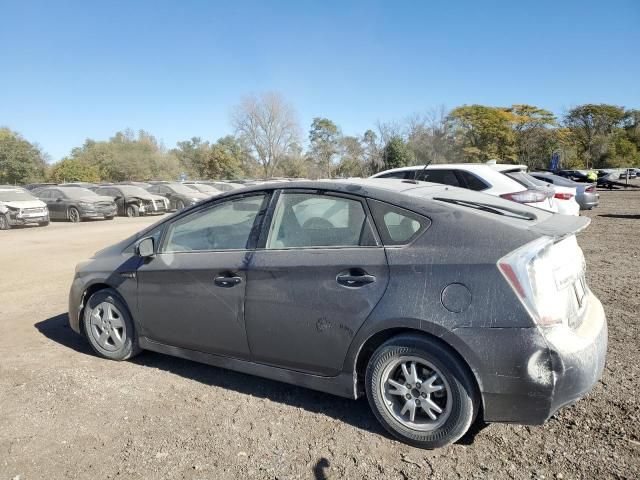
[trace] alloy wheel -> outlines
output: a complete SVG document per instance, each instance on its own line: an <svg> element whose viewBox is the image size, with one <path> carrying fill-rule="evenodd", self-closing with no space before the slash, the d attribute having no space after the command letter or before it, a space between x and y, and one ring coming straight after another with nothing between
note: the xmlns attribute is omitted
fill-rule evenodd
<svg viewBox="0 0 640 480"><path fill-rule="evenodd" d="M76 223L80 222L80 215L79 211L75 208L74 209L73 207L69 209L69 214L68 212L69 219L71 222Z"/></svg>
<svg viewBox="0 0 640 480"><path fill-rule="evenodd" d="M395 359L387 365L382 373L379 386L385 406L393 418L409 429L421 431L430 431L439 428L448 418L452 409L452 398L449 385L439 370L429 362L421 358L413 356L402 356Z"/></svg>
<svg viewBox="0 0 640 480"><path fill-rule="evenodd" d="M113 352L119 350L124 345L126 338L126 330L123 316L119 310L110 302L102 302L92 309L90 315L90 333L99 346L105 350Z"/></svg>

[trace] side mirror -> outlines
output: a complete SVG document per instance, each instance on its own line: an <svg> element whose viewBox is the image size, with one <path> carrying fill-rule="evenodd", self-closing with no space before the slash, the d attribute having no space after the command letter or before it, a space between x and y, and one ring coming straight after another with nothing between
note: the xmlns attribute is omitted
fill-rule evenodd
<svg viewBox="0 0 640 480"><path fill-rule="evenodd" d="M56 202L61 202L64 200L60 197L59 196L56 200Z"/></svg>
<svg viewBox="0 0 640 480"><path fill-rule="evenodd" d="M136 249L138 256L145 258L152 257L155 253L154 244L154 240L152 237L148 237L141 240L138 244Z"/></svg>
<svg viewBox="0 0 640 480"><path fill-rule="evenodd" d="M117 201L121 199L123 197L119 195L117 195L113 197L114 201Z"/></svg>

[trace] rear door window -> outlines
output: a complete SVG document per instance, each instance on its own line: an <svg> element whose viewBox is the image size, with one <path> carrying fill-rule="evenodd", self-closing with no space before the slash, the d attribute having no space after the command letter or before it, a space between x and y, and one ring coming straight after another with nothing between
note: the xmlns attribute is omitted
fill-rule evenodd
<svg viewBox="0 0 640 480"><path fill-rule="evenodd" d="M441 184L459 187L461 186L459 181L454 171L446 169L429 169L417 172L416 178L417 180Z"/></svg>
<svg viewBox="0 0 640 480"><path fill-rule="evenodd" d="M309 193L291 193L285 192L280 195L275 209L266 244L266 249L277 249L315 247L350 247L371 244L371 238L370 231L367 232L368 225L364 208L360 201L353 199L330 195Z"/></svg>
<svg viewBox="0 0 640 480"><path fill-rule="evenodd" d="M464 170L458 170L457 172L458 176L462 178L463 183L466 184L466 188L475 191L481 191L487 189L489 186L475 175L471 173Z"/></svg>
<svg viewBox="0 0 640 480"><path fill-rule="evenodd" d="M413 178L414 171L399 171L397 172L392 172L377 176L376 178L393 178L398 179Z"/></svg>

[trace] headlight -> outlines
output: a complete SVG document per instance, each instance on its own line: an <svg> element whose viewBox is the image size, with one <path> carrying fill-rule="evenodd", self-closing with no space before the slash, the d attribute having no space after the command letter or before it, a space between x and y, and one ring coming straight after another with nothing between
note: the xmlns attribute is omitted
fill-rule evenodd
<svg viewBox="0 0 640 480"><path fill-rule="evenodd" d="M197 198L193 198L191 199L193 203L197 202L200 200Z"/></svg>
<svg viewBox="0 0 640 480"><path fill-rule="evenodd" d="M77 204L81 207L86 208L93 208L93 204L86 202L80 202Z"/></svg>

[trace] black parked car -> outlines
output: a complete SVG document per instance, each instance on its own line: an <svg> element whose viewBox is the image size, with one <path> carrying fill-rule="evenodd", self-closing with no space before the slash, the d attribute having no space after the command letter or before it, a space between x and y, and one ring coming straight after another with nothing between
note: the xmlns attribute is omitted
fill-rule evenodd
<svg viewBox="0 0 640 480"><path fill-rule="evenodd" d="M116 203L118 210L118 215L122 216L133 217L144 215L163 214L168 211L168 203L163 197L152 194L139 186L118 184L118 185L101 186L94 189L95 193L111 197Z"/></svg>
<svg viewBox="0 0 640 480"><path fill-rule="evenodd" d="M180 183L175 182L173 183L156 183L147 188L148 192L168 198L169 204L169 208L172 210L181 210L186 207L194 204L201 200L210 198L210 195L195 191L187 186Z"/></svg>
<svg viewBox="0 0 640 480"><path fill-rule="evenodd" d="M99 195L90 190L79 187L68 187L56 186L54 187L49 187L38 190L36 194L39 199L46 203L49 211L49 215L51 219L66 220L73 222L79 222L85 219L100 218L112 220L116 214L116 206L112 199L109 197Z"/></svg>
<svg viewBox="0 0 640 480"><path fill-rule="evenodd" d="M589 392L603 372L608 337L604 310L585 282L584 259L574 234L589 225L589 218L559 215L492 196L448 186L397 180L367 180L358 182L284 182L249 187L199 203L99 253L77 267L69 297L69 318L72 329L85 335L93 349L103 357L123 361L147 349L354 398L366 395L374 414L390 433L411 444L432 449L460 439L478 415L483 421L541 424L559 409Z"/></svg>

